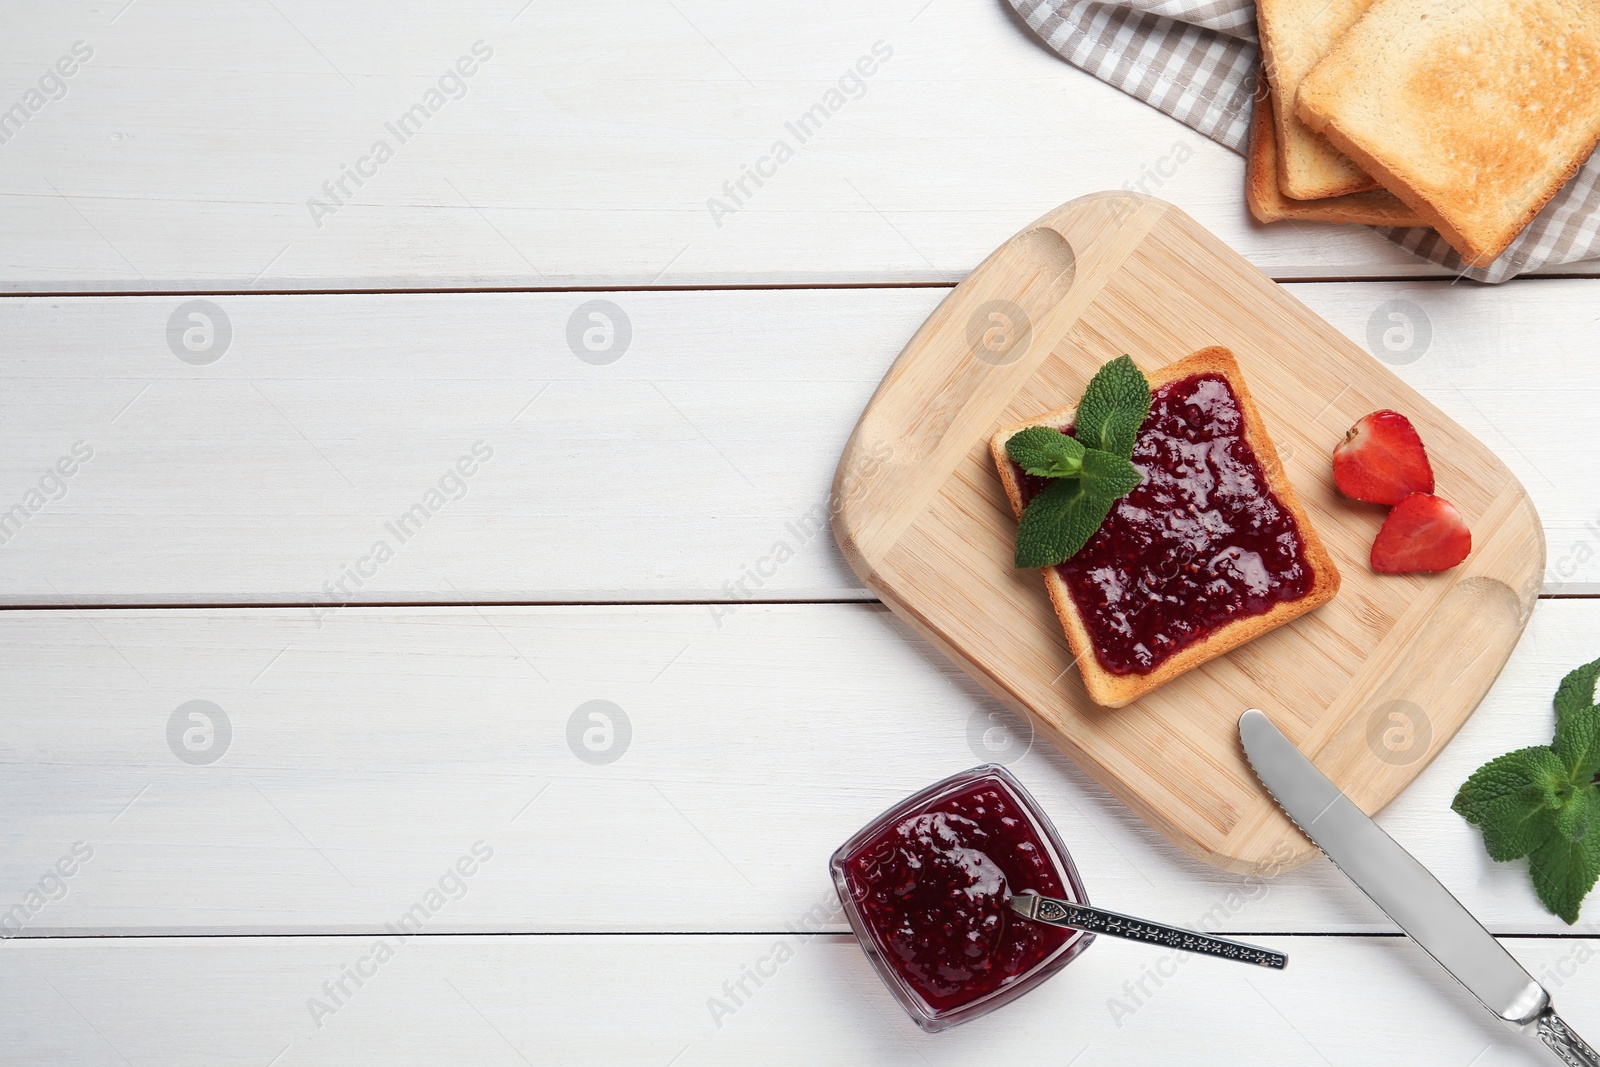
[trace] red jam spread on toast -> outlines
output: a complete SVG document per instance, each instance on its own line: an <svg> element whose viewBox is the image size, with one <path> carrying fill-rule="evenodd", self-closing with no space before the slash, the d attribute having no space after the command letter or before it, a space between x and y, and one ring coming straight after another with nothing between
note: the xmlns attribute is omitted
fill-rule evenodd
<svg viewBox="0 0 1600 1067"><path fill-rule="evenodd" d="M1244 415L1229 381L1221 374L1203 373L1169 382L1153 390L1152 410L1139 433L1131 459L1145 481L1115 504L1105 522L1078 553L1057 567L1090 634L1100 667L1116 675L1149 673L1175 654L1231 622L1267 613L1277 604L1307 596L1315 581L1294 515L1275 497L1247 437ZM1045 480L1019 472L1024 500L1032 499Z"/></svg>

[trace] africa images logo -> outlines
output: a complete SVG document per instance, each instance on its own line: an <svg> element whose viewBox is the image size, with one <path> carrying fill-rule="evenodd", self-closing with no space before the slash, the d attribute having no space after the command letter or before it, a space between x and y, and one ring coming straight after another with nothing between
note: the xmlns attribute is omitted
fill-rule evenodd
<svg viewBox="0 0 1600 1067"><path fill-rule="evenodd" d="M798 151L820 133L826 123L852 101L859 100L867 94L869 81L894 55L894 47L880 39L839 76L834 86L830 86L817 101L783 126L787 136L778 136L768 147L767 151L749 164L742 165L738 176L722 183L721 196L708 197L706 203L712 222L720 229L725 218L746 207L756 192L777 175L781 166L796 157Z"/></svg>
<svg viewBox="0 0 1600 1067"><path fill-rule="evenodd" d="M68 54L61 56L37 78L35 86L27 89L18 100L0 110L0 145L7 144L21 132L27 123L50 103L64 99L69 93L69 81L94 55L94 49L88 42L80 40L73 43Z"/></svg>
<svg viewBox="0 0 1600 1067"><path fill-rule="evenodd" d="M417 101L383 126L383 132L376 137L366 152L350 164L342 164L336 176L322 183L322 196L310 196L306 203L312 221L319 230L324 224L324 218L336 214L355 197L356 191L378 175L380 168L394 158L399 148L421 132L424 126L450 102L464 98L469 92L468 79L478 73L494 55L493 48L481 39L470 46L470 54L459 57Z"/></svg>

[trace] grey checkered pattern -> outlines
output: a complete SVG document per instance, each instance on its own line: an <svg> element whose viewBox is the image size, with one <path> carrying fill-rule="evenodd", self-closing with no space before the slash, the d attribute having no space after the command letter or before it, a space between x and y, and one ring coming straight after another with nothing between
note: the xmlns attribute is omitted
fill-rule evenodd
<svg viewBox="0 0 1600 1067"><path fill-rule="evenodd" d="M1151 105L1240 154L1245 153L1258 60L1254 0L1008 0L1049 47L1077 67ZM1495 262L1486 268L1465 268L1458 254L1430 229L1381 228L1379 232L1410 252L1465 277L1492 283L1544 266L1564 264L1600 256L1600 153L1596 153Z"/></svg>

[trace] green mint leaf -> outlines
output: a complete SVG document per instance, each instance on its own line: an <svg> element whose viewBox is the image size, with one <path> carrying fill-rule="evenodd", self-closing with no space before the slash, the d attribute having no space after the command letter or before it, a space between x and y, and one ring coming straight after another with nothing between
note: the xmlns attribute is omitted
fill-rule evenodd
<svg viewBox="0 0 1600 1067"><path fill-rule="evenodd" d="M1150 412L1152 399L1148 381L1126 354L1103 365L1090 381L1077 409L1073 435L1086 446L1125 458L1131 458L1138 432Z"/></svg>
<svg viewBox="0 0 1600 1067"><path fill-rule="evenodd" d="M1527 797L1503 797L1488 806L1481 828L1487 853L1497 862L1511 861L1528 855L1556 836L1557 812L1535 798L1531 803Z"/></svg>
<svg viewBox="0 0 1600 1067"><path fill-rule="evenodd" d="M1533 785L1525 763L1528 755L1547 746L1534 746L1515 751L1493 759L1476 770L1460 788L1452 804L1452 808L1470 822L1481 826L1491 805L1504 797L1520 795ZM1539 803L1543 805L1543 796L1539 795Z"/></svg>
<svg viewBox="0 0 1600 1067"><path fill-rule="evenodd" d="M1006 441L1006 454L1028 474L1048 478L1076 477L1081 471L1085 445L1050 426L1028 427Z"/></svg>
<svg viewBox="0 0 1600 1067"><path fill-rule="evenodd" d="M1563 678L1554 699L1558 720L1572 714L1578 714L1595 706L1596 682L1600 675L1600 659L1572 670Z"/></svg>
<svg viewBox="0 0 1600 1067"><path fill-rule="evenodd" d="M1600 707L1590 707L1580 711L1576 710L1558 717L1555 735L1554 749L1574 787L1589 785L1600 771Z"/></svg>
<svg viewBox="0 0 1600 1067"><path fill-rule="evenodd" d="M1115 502L1143 482L1141 472L1125 458L1093 449L1083 449L1078 477L1054 480L1037 494L1024 511L1017 535L1015 562L1017 567L1036 568L1053 566L1075 555L1101 526Z"/></svg>
<svg viewBox="0 0 1600 1067"><path fill-rule="evenodd" d="M1597 810L1590 810L1600 795L1586 785L1580 789L1574 789L1566 796L1561 807L1555 810L1552 817L1552 836L1574 839L1583 836Z"/></svg>
<svg viewBox="0 0 1600 1067"><path fill-rule="evenodd" d="M1565 765L1551 746L1536 746L1525 750L1523 764L1527 771L1530 781L1542 797L1547 807L1553 810L1562 807L1570 792L1570 780Z"/></svg>
<svg viewBox="0 0 1600 1067"><path fill-rule="evenodd" d="M1087 449L1083 457L1082 481L1086 492L1106 499L1108 506L1117 499L1128 494L1142 483L1143 477L1139 469L1124 457L1095 449Z"/></svg>
<svg viewBox="0 0 1600 1067"><path fill-rule="evenodd" d="M1451 806L1459 815L1482 829L1486 849L1497 862L1528 856L1531 879L1543 905L1570 925L1577 921L1583 900L1600 878L1600 754L1600 708L1595 705L1595 685L1600 676L1599 660L1576 669L1563 678L1555 698L1557 722L1553 745L1524 748L1495 759L1476 770L1460 788Z"/></svg>
<svg viewBox="0 0 1600 1067"><path fill-rule="evenodd" d="M1127 354L1103 366L1092 378L1079 405L1071 437L1048 427L1029 427L1011 436L1006 443L1007 456L1028 474L1053 480L1024 508L1016 543L1015 562L1018 567L1035 568L1053 566L1076 554L1101 526L1114 503L1142 483L1142 473L1129 462L1139 430L1150 412L1152 398L1148 382Z"/></svg>
<svg viewBox="0 0 1600 1067"><path fill-rule="evenodd" d="M1020 568L1042 568L1056 565L1075 554L1099 528L1115 501L1086 491L1081 479L1061 479L1046 485L1027 506L1020 521L1016 545L1015 565Z"/></svg>
<svg viewBox="0 0 1600 1067"><path fill-rule="evenodd" d="M1562 768L1551 748L1536 745L1498 757L1478 769L1460 788L1451 807L1469 822L1482 828L1487 852L1499 862L1526 856L1552 835L1555 814L1560 805L1558 785L1551 780L1552 769L1559 778Z"/></svg>
<svg viewBox="0 0 1600 1067"><path fill-rule="evenodd" d="M1572 797L1572 807L1580 809L1569 830L1554 835L1530 854L1530 872L1539 898L1546 908L1570 925L1577 921L1583 900L1600 877L1600 795L1593 786L1586 786Z"/></svg>

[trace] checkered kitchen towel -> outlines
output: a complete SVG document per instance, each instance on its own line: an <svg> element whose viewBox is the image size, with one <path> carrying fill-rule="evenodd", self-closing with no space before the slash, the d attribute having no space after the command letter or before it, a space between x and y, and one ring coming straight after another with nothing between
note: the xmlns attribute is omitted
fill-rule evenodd
<svg viewBox="0 0 1600 1067"><path fill-rule="evenodd" d="M1240 154L1245 152L1258 60L1255 3L1248 0L1008 0L1048 47L1076 66L1151 105ZM1600 155L1598 151L1493 264L1486 268L1465 268L1459 256L1431 229L1380 228L1380 233L1409 251L1464 276L1486 282L1499 282L1536 268L1600 257Z"/></svg>

